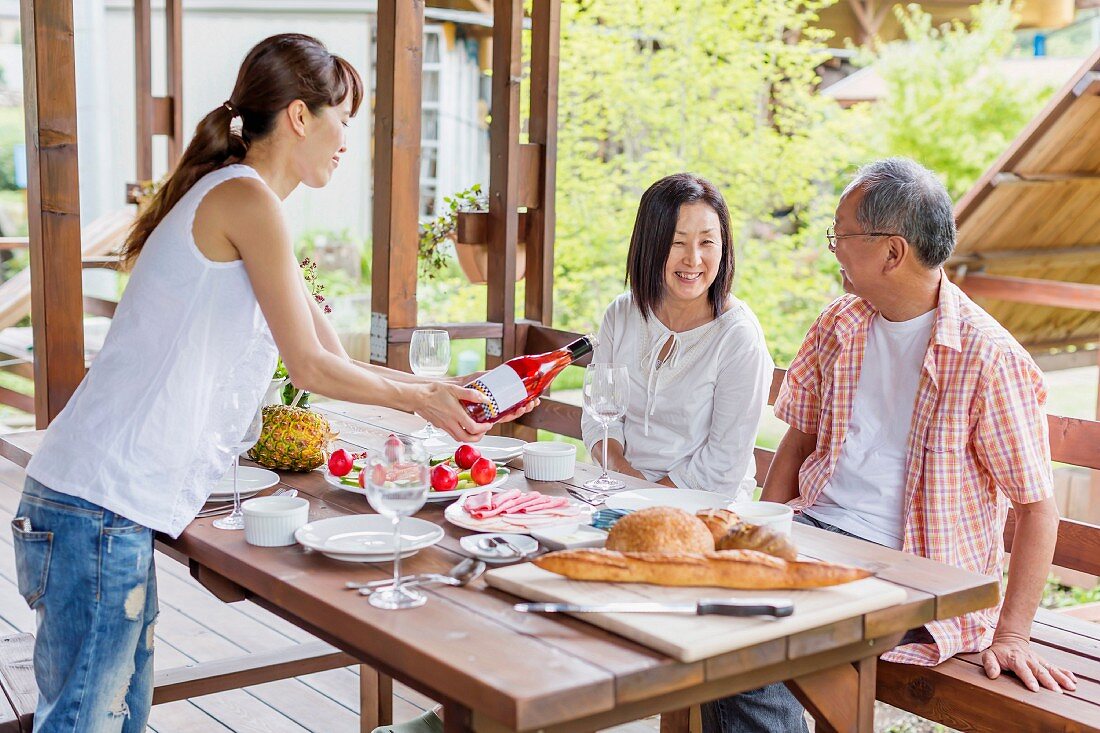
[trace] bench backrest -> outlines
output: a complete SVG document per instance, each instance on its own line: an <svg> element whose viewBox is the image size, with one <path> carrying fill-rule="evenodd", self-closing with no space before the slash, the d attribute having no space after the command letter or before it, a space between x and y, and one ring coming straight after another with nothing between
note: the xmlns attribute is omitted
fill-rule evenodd
<svg viewBox="0 0 1100 733"><path fill-rule="evenodd" d="M1100 422L1050 415L1048 419L1052 460L1057 462L1100 471ZM1093 575L1100 575L1100 526L1063 517L1060 521L1054 564ZM540 408L521 419L521 424L576 438L580 437L581 408L551 398L543 399ZM540 353L561 347L579 336L573 333L529 324L519 330L519 347L523 353ZM774 450L756 447L757 480L762 483L774 456ZM768 403L773 405L786 370L778 368L774 372ZM1015 525L1011 511L1004 535L1006 550L1011 548ZM1100 491L1100 481L1093 481L1093 491Z"/></svg>

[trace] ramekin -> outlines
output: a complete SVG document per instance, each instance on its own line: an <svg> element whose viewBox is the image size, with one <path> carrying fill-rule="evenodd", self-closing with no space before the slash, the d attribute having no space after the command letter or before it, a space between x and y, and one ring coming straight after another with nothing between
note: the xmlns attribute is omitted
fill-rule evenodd
<svg viewBox="0 0 1100 733"><path fill-rule="evenodd" d="M308 522L309 502L302 497L276 496L266 496L250 499L242 503L245 537L247 543L254 545L268 547L287 546L295 543L294 532Z"/></svg>
<svg viewBox="0 0 1100 733"><path fill-rule="evenodd" d="M576 445L557 441L542 441L529 443L523 447L524 471L525 475L528 479L540 481L559 481L571 478L574 474L576 459Z"/></svg>

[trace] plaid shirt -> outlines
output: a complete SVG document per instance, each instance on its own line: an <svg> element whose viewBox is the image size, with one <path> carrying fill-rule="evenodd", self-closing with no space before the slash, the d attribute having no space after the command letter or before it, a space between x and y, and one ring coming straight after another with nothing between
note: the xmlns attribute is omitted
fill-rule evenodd
<svg viewBox="0 0 1100 733"><path fill-rule="evenodd" d="M1023 347L943 275L936 318L922 368L906 453L903 550L1000 579L1004 557L1003 531L1011 501L1030 504L1053 495L1043 376ZM867 301L848 294L831 304L815 321L788 371L775 404L775 415L797 430L816 435L816 449L802 465L799 475L800 496L790 503L797 512L814 504L829 481L841 451L851 415L870 325L876 312ZM1000 606L926 624L936 643L900 646L882 657L888 661L935 665L957 653L978 651L990 645Z"/></svg>

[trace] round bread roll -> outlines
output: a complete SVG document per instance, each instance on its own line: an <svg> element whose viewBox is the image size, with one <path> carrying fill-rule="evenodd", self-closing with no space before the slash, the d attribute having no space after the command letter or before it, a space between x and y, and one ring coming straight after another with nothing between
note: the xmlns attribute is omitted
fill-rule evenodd
<svg viewBox="0 0 1100 733"><path fill-rule="evenodd" d="M706 509L696 512L695 516L703 522L711 533L717 547L717 543L730 532L733 528L742 523L739 515L727 509Z"/></svg>
<svg viewBox="0 0 1100 733"><path fill-rule="evenodd" d="M676 508L660 506L645 509L629 514L618 520L610 529L606 549L622 552L683 553L700 553L713 551L716 546L711 532L701 520L687 512Z"/></svg>

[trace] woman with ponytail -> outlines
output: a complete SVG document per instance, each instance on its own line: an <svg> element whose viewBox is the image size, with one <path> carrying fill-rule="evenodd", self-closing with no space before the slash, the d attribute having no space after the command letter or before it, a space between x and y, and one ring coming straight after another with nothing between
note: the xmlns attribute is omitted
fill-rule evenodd
<svg viewBox="0 0 1100 733"><path fill-rule="evenodd" d="M426 380L350 360L304 285L279 204L299 185L326 186L345 150L345 126L363 99L363 86L357 71L315 39L286 33L263 40L247 54L229 98L203 118L172 175L134 225L122 255L133 271L101 352L27 467L27 480L13 529L19 589L38 617L34 667L39 690L36 732L144 731L152 699L152 639L157 607L153 552L154 531L177 537L191 521L236 456L217 436L241 437L259 406L280 353L296 386L335 398L414 411L457 438L476 441L487 428L468 417L459 400L484 402L480 394L451 382Z"/></svg>

